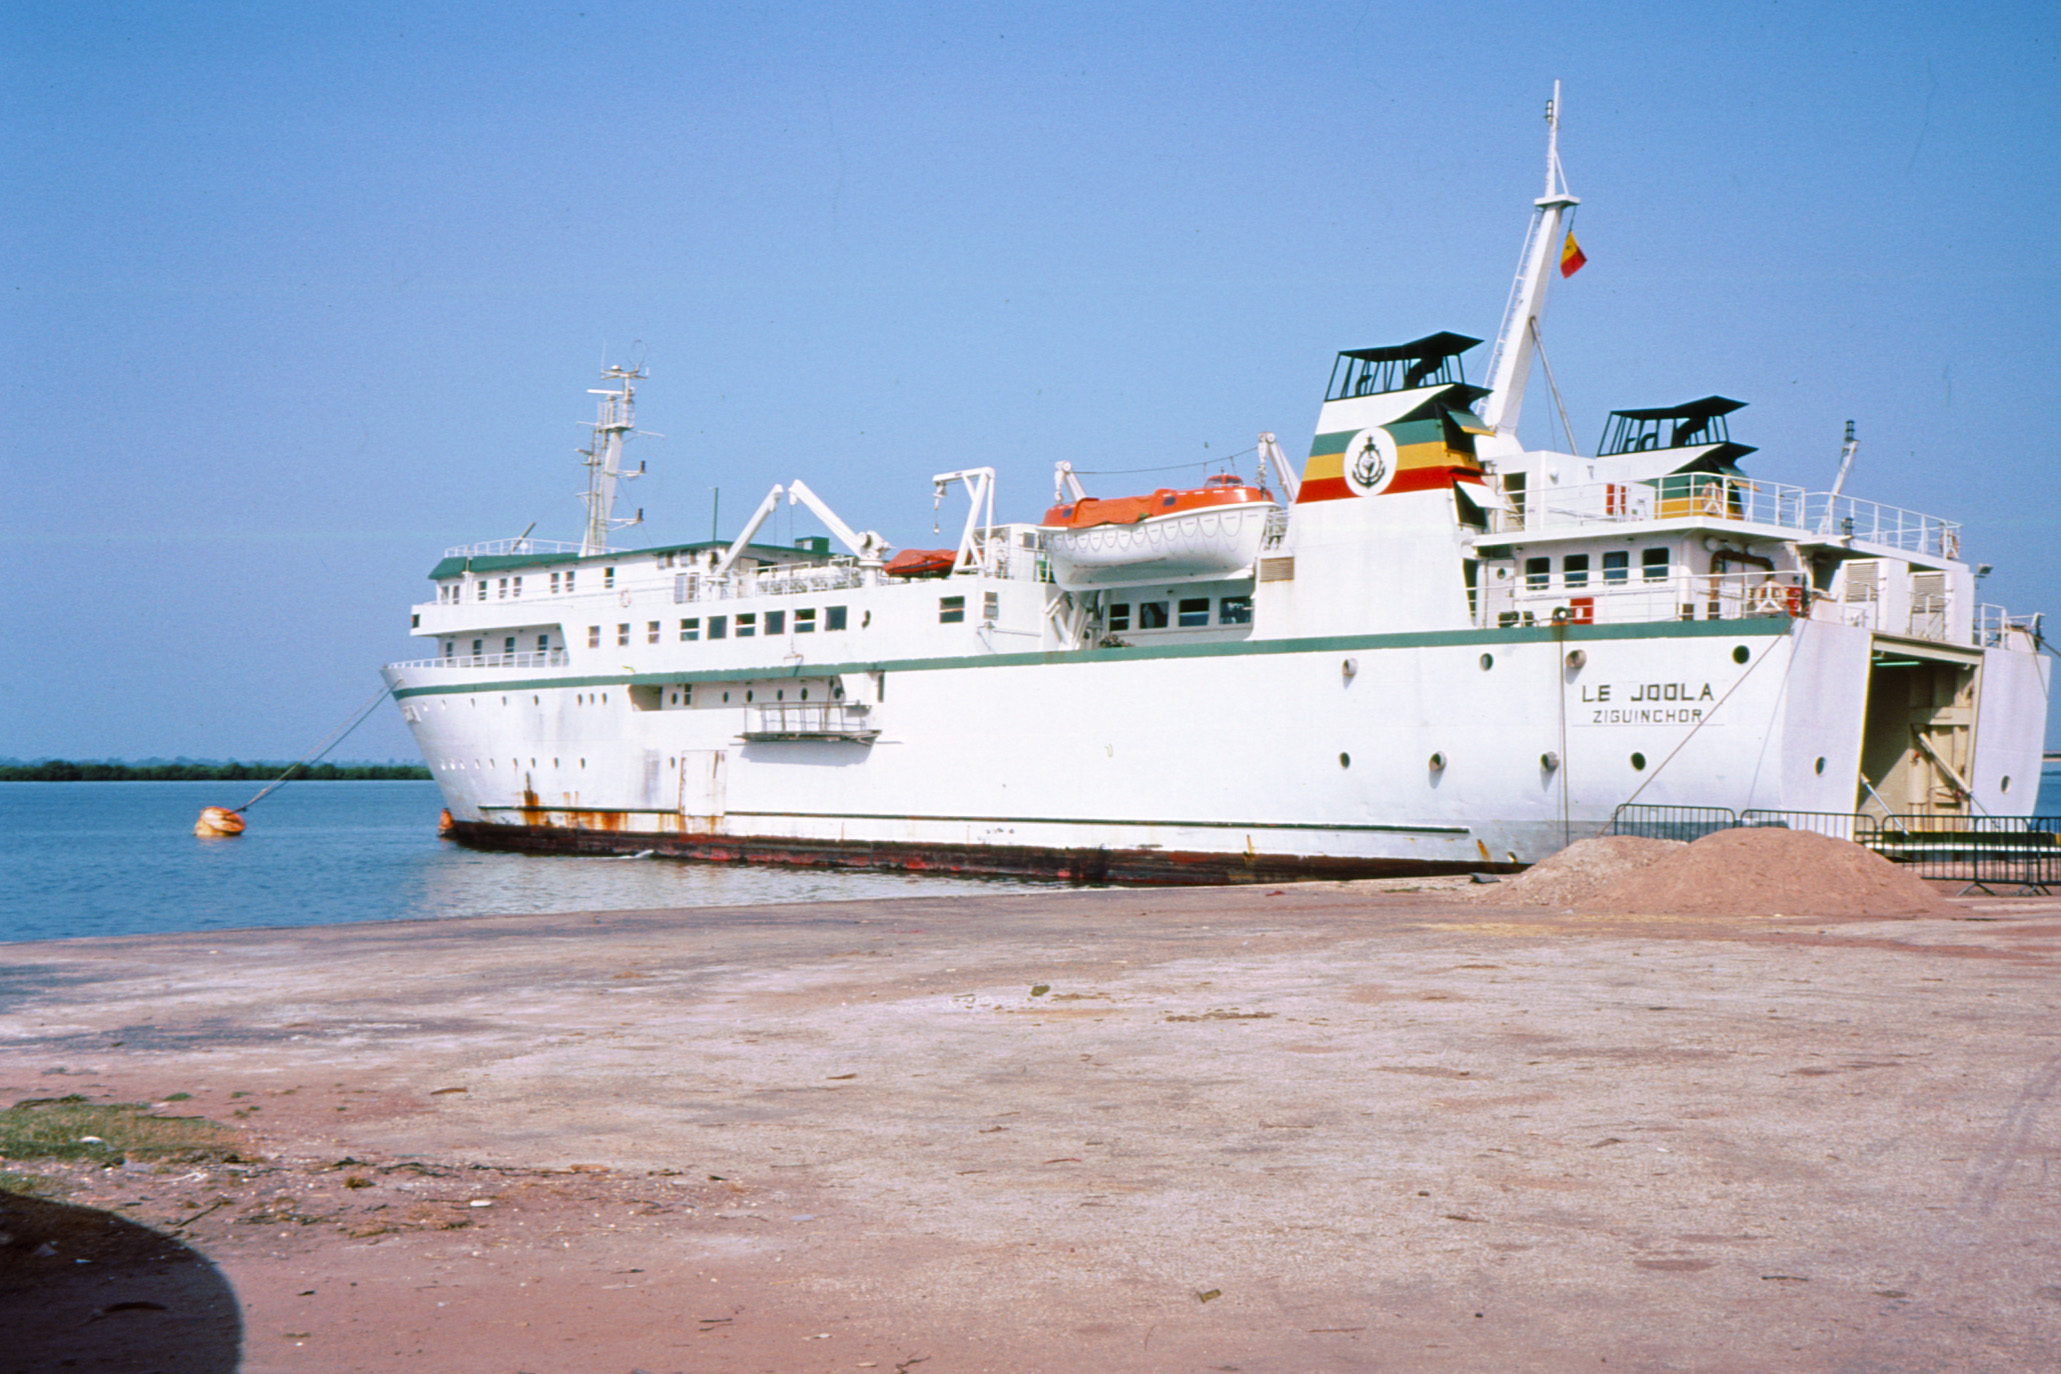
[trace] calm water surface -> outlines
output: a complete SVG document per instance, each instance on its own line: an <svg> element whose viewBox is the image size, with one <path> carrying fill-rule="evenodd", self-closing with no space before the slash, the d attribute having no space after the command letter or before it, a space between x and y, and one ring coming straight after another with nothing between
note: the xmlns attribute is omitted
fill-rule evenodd
<svg viewBox="0 0 2061 1374"><path fill-rule="evenodd" d="M201 806L242 803L256 788L250 783L0 783L0 941L493 914L741 904L942 893L1035 885L897 874L829 873L657 860L497 854L465 850L434 837L441 798L431 782L326 782L291 785L265 799L251 814L251 829L240 839L201 841L190 832ZM2061 768L2043 771L2037 813L2061 816Z"/></svg>
<svg viewBox="0 0 2061 1374"><path fill-rule="evenodd" d="M827 873L655 860L492 854L466 850L435 838L441 802L435 783L425 782L320 782L289 785L260 802L240 839L202 841L190 832L203 805L240 805L258 789L254 783L0 783L0 941L491 914L763 903L994 890L1027 884L891 874Z"/></svg>

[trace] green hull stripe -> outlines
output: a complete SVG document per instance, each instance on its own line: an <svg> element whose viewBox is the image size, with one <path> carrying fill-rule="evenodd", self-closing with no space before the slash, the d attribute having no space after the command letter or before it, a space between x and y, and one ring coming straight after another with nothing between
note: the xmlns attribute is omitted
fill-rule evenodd
<svg viewBox="0 0 2061 1374"><path fill-rule="evenodd" d="M702 669L683 668L660 672L485 680L468 683L396 687L392 693L397 699L411 696L604 687L819 678L845 673L951 671L972 668L1052 666L1085 663L1116 663L1148 660L1277 655L1369 650L1675 638L1763 638L1788 636L1796 622L1771 618L1763 622L1721 621L1656 622L1632 626L1600 625L1537 626L1487 630L1439 631L1126 648L804 664L784 668ZM1779 627L1743 629L1746 623Z"/></svg>

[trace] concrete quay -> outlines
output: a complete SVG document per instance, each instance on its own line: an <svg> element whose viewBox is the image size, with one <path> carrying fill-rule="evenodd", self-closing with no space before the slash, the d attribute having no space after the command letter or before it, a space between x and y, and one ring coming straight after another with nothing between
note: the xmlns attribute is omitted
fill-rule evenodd
<svg viewBox="0 0 2061 1374"><path fill-rule="evenodd" d="M173 1102L247 1131L253 1164L79 1174L71 1200L177 1237L211 1263L239 1312L242 1370L669 1371L2049 1370L2061 1365L2061 899L1957 899L1954 920L1581 918L1375 883L1172 890L1069 890L787 906L473 919L0 946L0 1095ZM44 1339L93 1352L116 1326L177 1321L177 1301L110 1314L113 1281ZM225 1368L220 1358L164 1336L153 1368Z"/></svg>

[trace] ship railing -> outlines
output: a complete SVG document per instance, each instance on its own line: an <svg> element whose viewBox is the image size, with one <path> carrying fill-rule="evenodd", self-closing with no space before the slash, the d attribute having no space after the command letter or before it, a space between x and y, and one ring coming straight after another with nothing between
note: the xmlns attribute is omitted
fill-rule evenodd
<svg viewBox="0 0 2061 1374"><path fill-rule="evenodd" d="M832 700L819 702L774 702L747 707L748 727L742 734L747 742L825 740L872 741L880 732L870 721L870 707L865 704Z"/></svg>
<svg viewBox="0 0 2061 1374"><path fill-rule="evenodd" d="M1288 525L1288 512L1285 507L1275 506L1268 511L1262 537L1262 549L1277 549L1284 540Z"/></svg>
<svg viewBox="0 0 2061 1374"><path fill-rule="evenodd" d="M385 664L388 670L414 669L473 669L562 667L570 661L566 650L555 650L467 655L454 655Z"/></svg>
<svg viewBox="0 0 2061 1374"><path fill-rule="evenodd" d="M2012 617L2002 605L1983 603L1976 607L1972 627L1972 641L1977 648L2013 648L2032 651L2042 642L2042 613Z"/></svg>
<svg viewBox="0 0 2061 1374"><path fill-rule="evenodd" d="M1676 473L1652 481L1551 486L1523 492L1517 509L1489 511L1491 533L1505 534L1561 528L1685 519L1771 526L1827 538L1857 542L1953 560L1960 555L1961 524L1876 502L1808 491L1801 487L1706 473Z"/></svg>
<svg viewBox="0 0 2061 1374"><path fill-rule="evenodd" d="M445 557L521 556L555 554L580 554L584 546L577 542L572 542L520 537L451 547L445 550Z"/></svg>
<svg viewBox="0 0 2061 1374"><path fill-rule="evenodd" d="M1648 576L1645 568L1592 569L1586 574L1518 572L1475 591L1476 623L1484 629L1561 623L1594 624L1802 617L1814 601L1803 574L1751 571L1696 575L1674 569L1664 576Z"/></svg>

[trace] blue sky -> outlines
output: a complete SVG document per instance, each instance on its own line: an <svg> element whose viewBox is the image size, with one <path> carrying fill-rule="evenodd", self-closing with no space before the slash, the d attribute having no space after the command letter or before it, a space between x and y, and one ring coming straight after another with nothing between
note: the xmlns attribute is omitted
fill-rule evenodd
<svg viewBox="0 0 2061 1374"><path fill-rule="evenodd" d="M1850 492L1966 521L1968 555L1997 566L1984 595L2017 611L2061 610L2061 544L2045 500L2061 353L2054 231L2061 216L2061 13L2049 5L1414 6L1362 3L1251 6L10 5L0 10L7 314L0 757L296 756L373 691L380 662L417 655L405 616L444 546L520 533L576 538L587 391L603 361L643 361L641 483L645 543L706 537L717 486L728 534L771 483L802 476L852 522L907 545L930 542L929 473L976 463L999 467L1002 513L1041 511L1057 457L1094 470L1182 462L1246 450L1261 429L1304 453L1334 351L1447 329L1493 335L1542 171L1542 106L1556 76L1565 83L1564 159L1590 267L1556 290L1545 339L1581 445L1593 446L1607 410L1723 393L1752 403L1732 423L1758 476L1823 488L1849 417L1863 442ZM390 708L359 731L341 757L415 756ZM1534 388L1526 437L1543 444L1549 412Z"/></svg>

